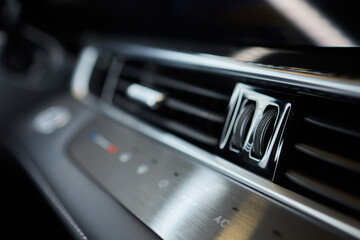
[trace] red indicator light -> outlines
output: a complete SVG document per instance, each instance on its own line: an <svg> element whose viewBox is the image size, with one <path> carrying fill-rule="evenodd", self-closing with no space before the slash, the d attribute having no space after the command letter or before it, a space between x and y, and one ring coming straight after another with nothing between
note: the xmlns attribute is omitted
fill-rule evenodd
<svg viewBox="0 0 360 240"><path fill-rule="evenodd" d="M118 151L118 147L115 145L113 144L109 146L107 150L109 154L113 154L117 152Z"/></svg>

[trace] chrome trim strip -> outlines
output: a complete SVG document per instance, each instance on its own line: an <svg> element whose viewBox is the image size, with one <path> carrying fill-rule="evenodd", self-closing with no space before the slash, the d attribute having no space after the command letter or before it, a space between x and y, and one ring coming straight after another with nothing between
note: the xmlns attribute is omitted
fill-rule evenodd
<svg viewBox="0 0 360 240"><path fill-rule="evenodd" d="M89 82L91 78L91 74L99 55L99 54L98 50L94 47L90 46L87 46L81 53L78 61L76 65L75 71L72 78L71 85L71 92L73 96L74 97L78 99L82 99L86 97L88 95L89 91Z"/></svg>
<svg viewBox="0 0 360 240"><path fill-rule="evenodd" d="M248 152L249 159L257 162L259 167L264 168L268 165L272 151L275 146L275 142L277 141L281 142L282 132L282 128L286 127L287 113L290 111L291 105L290 103L284 103L276 99L259 93L252 90L252 88L239 82L235 87L229 105L229 111L227 116L219 146L222 150L228 142L230 151L239 152L237 149L232 148L231 143L230 135L236 127L236 120L241 113L244 104L248 99L256 103L256 107L250 128L245 139L243 150ZM275 129L269 145L263 157L260 159L255 158L252 154L252 147L253 143L250 141L255 133L256 128L263 116L264 112L268 106L272 106L278 108L278 115L275 124Z"/></svg>
<svg viewBox="0 0 360 240"><path fill-rule="evenodd" d="M126 113L116 108L102 99L100 106L104 113L121 123L181 152L191 157L198 162L226 175L288 206L312 217L346 233L356 238L360 236L359 222L358 221L286 189L262 178L219 157L211 154L173 135L158 129L137 119ZM188 54L133 45L126 45L122 44L120 49L122 53L129 55L180 63L217 68L221 68L234 71L238 71L245 75L256 74L279 78L281 79L269 79L264 77L261 79L275 82L291 84L297 86L308 86L314 89L320 89L356 97L360 97L360 85L351 82L350 80L342 84L335 79L327 81L328 77L313 76L309 74L296 74L278 70L262 68L243 63L237 63L226 58L204 55ZM74 93L75 82L81 85L81 88L88 88L86 81L80 81L76 78L84 78L79 74L75 74L71 88ZM82 98L84 104L92 108L94 107L94 98ZM233 109L236 103L235 99L231 99Z"/></svg>
<svg viewBox="0 0 360 240"><path fill-rule="evenodd" d="M274 161L276 164L277 165L281 154L281 150L283 145L284 140L284 136L283 136L290 113L291 108L291 104L289 103L287 103L284 108L281 122L282 124L282 128L281 130L278 134L280 135L279 138L280 139L276 150L275 149L275 154ZM277 166L274 168L277 169ZM274 174L273 176L275 176L275 171Z"/></svg>
<svg viewBox="0 0 360 240"><path fill-rule="evenodd" d="M281 109L278 105L277 107L279 110L279 114L281 114L281 115L277 117L276 124L276 128L272 137L272 139L268 148L265 154L261 160L258 164L260 167L264 168L267 166L276 141L279 140L279 142L283 142L282 136L283 138L283 131L286 126L288 116L291 108L291 104L290 103L286 103ZM279 147L275 150L279 152ZM277 152L276 153L277 156L281 153L277 154Z"/></svg>
<svg viewBox="0 0 360 240"><path fill-rule="evenodd" d="M242 62L230 57L218 56L207 54L191 53L187 53L144 46L133 44L123 43L121 42L116 44L108 43L113 46L113 50L118 52L119 54L143 58L148 58L152 60L157 60L203 67L229 71L240 76L249 77L255 77L259 80L266 81L274 83L285 84L298 87L305 87L310 89L358 98L360 98L360 80L318 75L309 73L295 72L256 65L251 63Z"/></svg>
<svg viewBox="0 0 360 240"><path fill-rule="evenodd" d="M118 80L123 67L123 62L121 59L115 58L111 62L108 73L106 77L104 85L101 96L101 100L111 102L114 96L116 87L117 87Z"/></svg>
<svg viewBox="0 0 360 240"><path fill-rule="evenodd" d="M237 84L234 89L228 106L228 112L224 126L222 134L219 145L219 148L222 149L224 148L228 140L232 130L232 127L229 126L234 126L234 124L236 117L233 116L239 111L239 110L243 92L241 90L242 85L241 84Z"/></svg>

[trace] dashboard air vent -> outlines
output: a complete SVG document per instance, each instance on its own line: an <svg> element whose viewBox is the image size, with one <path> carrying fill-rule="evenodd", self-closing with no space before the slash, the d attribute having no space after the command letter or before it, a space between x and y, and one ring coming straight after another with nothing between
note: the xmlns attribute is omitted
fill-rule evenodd
<svg viewBox="0 0 360 240"><path fill-rule="evenodd" d="M284 175L285 181L290 188L332 207L342 210L356 212L359 216L360 208L360 161L359 157L360 143L360 117L359 106L329 101L309 100L305 106L304 115L299 127L290 159L288 159L288 165Z"/></svg>
<svg viewBox="0 0 360 240"><path fill-rule="evenodd" d="M192 142L208 149L217 146L218 144L228 108L228 103L233 90L234 85L227 83L222 79L215 79L216 75L190 70L156 64L143 61L137 61L129 60L125 62L119 78L115 94L114 93L113 103L122 109L133 114L142 119L169 131Z"/></svg>
<svg viewBox="0 0 360 240"><path fill-rule="evenodd" d="M96 61L92 72L91 75L89 86L89 90L96 96L100 97L101 96L103 87L113 58L112 54L108 52L101 52L98 57Z"/></svg>

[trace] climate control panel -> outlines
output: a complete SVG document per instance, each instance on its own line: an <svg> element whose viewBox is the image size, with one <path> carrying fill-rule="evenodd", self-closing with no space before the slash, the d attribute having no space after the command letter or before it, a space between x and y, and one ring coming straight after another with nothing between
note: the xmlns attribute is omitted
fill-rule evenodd
<svg viewBox="0 0 360 240"><path fill-rule="evenodd" d="M104 118L97 118L80 132L70 144L70 152L75 162L83 169L101 186L119 202L151 229L162 238L167 239L302 239L316 239L320 238L337 239L341 236L332 231L328 231L327 225L321 223L315 224L304 215L217 172L212 169L197 162L195 158L170 147L136 131L120 124ZM242 141L233 140L234 145ZM270 112L266 118L271 118Z"/></svg>

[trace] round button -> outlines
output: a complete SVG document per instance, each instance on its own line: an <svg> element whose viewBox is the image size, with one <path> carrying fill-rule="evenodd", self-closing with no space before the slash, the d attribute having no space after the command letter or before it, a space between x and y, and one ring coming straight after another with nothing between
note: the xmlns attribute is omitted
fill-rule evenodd
<svg viewBox="0 0 360 240"><path fill-rule="evenodd" d="M45 135L49 134L65 126L69 123L71 119L71 115L69 110L65 107L61 106L53 106L43 111L36 116L33 123L33 126L36 131Z"/></svg>
<svg viewBox="0 0 360 240"><path fill-rule="evenodd" d="M158 182L158 187L160 188L164 188L168 186L170 182L166 179L163 179Z"/></svg>
<svg viewBox="0 0 360 240"><path fill-rule="evenodd" d="M127 152L123 152L125 153L121 153L119 157L119 161L122 163L125 163L131 160L131 154Z"/></svg>

